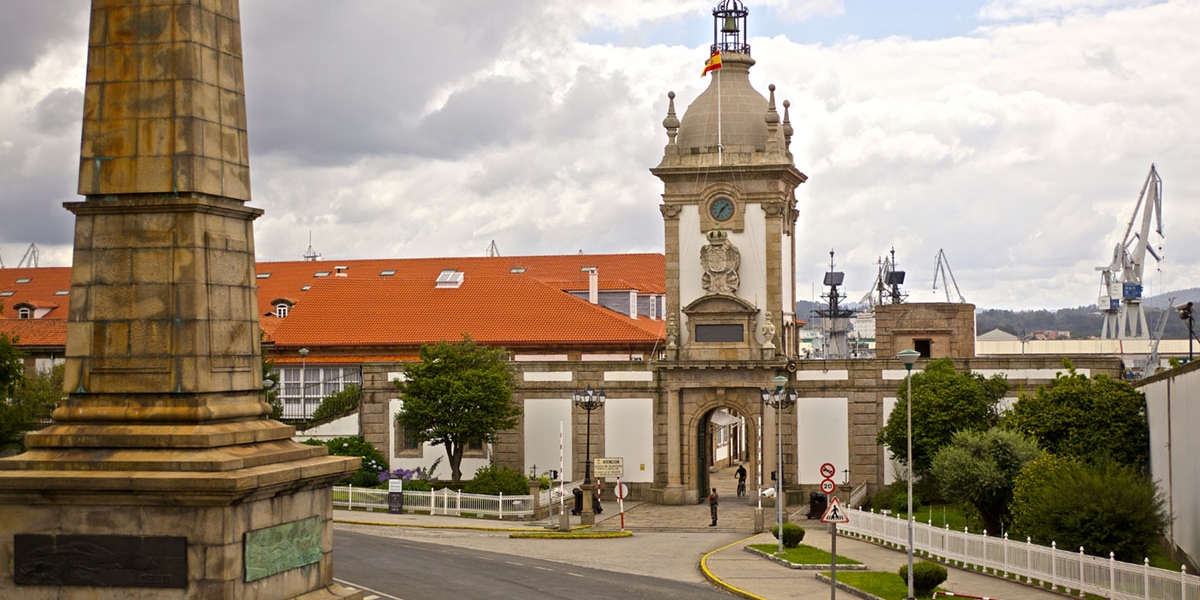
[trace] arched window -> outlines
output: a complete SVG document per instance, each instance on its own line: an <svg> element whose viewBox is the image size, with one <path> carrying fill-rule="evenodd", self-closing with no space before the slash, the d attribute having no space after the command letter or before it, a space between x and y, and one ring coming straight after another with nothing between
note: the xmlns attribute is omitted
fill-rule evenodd
<svg viewBox="0 0 1200 600"><path fill-rule="evenodd" d="M289 307L288 303L280 303L275 306L275 312L277 317L282 318L286 317L288 313Z"/></svg>
<svg viewBox="0 0 1200 600"><path fill-rule="evenodd" d="M19 319L28 319L32 318L32 310L28 307L20 307L17 311L17 315Z"/></svg>

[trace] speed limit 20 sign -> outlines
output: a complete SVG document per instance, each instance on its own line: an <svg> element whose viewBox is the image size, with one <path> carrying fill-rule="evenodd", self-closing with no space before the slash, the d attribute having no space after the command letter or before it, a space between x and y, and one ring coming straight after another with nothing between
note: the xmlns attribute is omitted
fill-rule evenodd
<svg viewBox="0 0 1200 600"><path fill-rule="evenodd" d="M823 477L822 481L820 483L820 488L821 492L828 495L833 493L836 489L836 485L832 478L835 474L836 470L833 464L828 462L822 464L820 467L820 472Z"/></svg>

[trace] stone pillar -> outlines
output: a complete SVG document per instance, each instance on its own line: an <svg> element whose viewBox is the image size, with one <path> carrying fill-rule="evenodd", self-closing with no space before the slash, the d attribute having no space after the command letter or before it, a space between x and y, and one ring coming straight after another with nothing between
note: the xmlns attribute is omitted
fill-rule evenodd
<svg viewBox="0 0 1200 600"><path fill-rule="evenodd" d="M668 478L663 500L665 504L684 504L684 489L681 478L681 416L680 397L682 390L677 388L667 390L667 453L667 472Z"/></svg>
<svg viewBox="0 0 1200 600"><path fill-rule="evenodd" d="M580 486L583 496L581 515L581 525L594 525L595 521L594 502L596 487L596 483L585 483Z"/></svg>
<svg viewBox="0 0 1200 600"><path fill-rule="evenodd" d="M252 222L262 212L245 206L250 193L239 9L237 0L164 0L153 2L93 0L78 191L86 200L66 204L76 218L64 388L70 395L53 413L54 424L25 438L29 452L0 462L0 556L10 557L0 569L0 598L128 598L163 592L179 598L321 597L362 598L333 583L331 484L356 468L358 460L327 456L323 448L294 443L292 428L267 418L271 409L264 399L255 289L255 262ZM89 548L101 567L93 578L65 566L89 560L67 555L79 547Z"/></svg>

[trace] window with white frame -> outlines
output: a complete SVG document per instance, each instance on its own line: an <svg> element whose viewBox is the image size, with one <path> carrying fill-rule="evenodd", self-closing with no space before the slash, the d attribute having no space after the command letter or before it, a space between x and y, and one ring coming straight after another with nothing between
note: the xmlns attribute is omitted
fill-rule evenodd
<svg viewBox="0 0 1200 600"><path fill-rule="evenodd" d="M17 308L17 319L31 319L33 314L32 310L28 307L24 307Z"/></svg>
<svg viewBox="0 0 1200 600"><path fill-rule="evenodd" d="M283 318L287 316L289 310L289 306L285 303L280 303L275 306L275 313L278 318Z"/></svg>
<svg viewBox="0 0 1200 600"><path fill-rule="evenodd" d="M302 366L277 368L273 371L280 374L281 387L280 398L283 404L283 419L305 419L311 416L322 400L329 395L339 392L352 385L362 385L361 369L357 366L344 367Z"/></svg>

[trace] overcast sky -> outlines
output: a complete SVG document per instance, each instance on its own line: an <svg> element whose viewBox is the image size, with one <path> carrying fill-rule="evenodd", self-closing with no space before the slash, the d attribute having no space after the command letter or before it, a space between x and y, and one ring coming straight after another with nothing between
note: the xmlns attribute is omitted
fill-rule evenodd
<svg viewBox="0 0 1200 600"><path fill-rule="evenodd" d="M1131 0L748 0L753 85L762 93L774 82L779 100L791 100L796 166L810 178L798 191L797 292L802 299L817 294L833 248L851 301L862 297L874 280L877 260L894 246L912 300L945 299L932 291L935 253L944 248L963 297L982 308L1057 308L1093 304L1100 290L1096 266L1108 264L1152 162L1164 179L1162 265L1147 267L1147 295L1200 285L1200 34L1200 2ZM680 115L710 80L698 77L712 37L712 0L541 0L536 2L352 0L241 0L254 205L267 211L255 224L258 255L261 260L296 260L311 243L327 259L483 255L493 239L503 255L664 251L659 181L647 171L661 160L668 91L676 91ZM87 0L4 0L0 22L0 257L10 268L36 242L42 266L69 265L73 219L60 204L75 200L89 4Z"/></svg>

